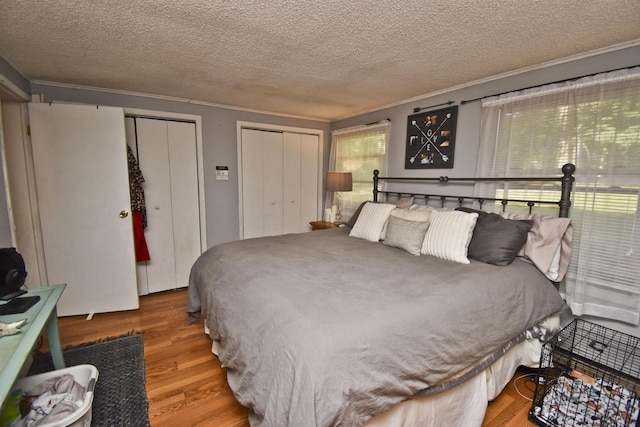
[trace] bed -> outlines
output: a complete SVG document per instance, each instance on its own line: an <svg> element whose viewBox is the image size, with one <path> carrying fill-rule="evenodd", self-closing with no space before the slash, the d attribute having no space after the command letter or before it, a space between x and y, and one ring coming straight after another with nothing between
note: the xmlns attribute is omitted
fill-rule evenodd
<svg viewBox="0 0 640 427"><path fill-rule="evenodd" d="M535 178L542 183L557 183L559 217L535 214L535 206L550 202L516 200L528 204L528 213L508 213L509 200L499 200L500 212L490 214L478 208L497 205L495 199L453 196L456 208L445 207L447 197L427 194L379 191L380 180L401 181L409 178L384 178L374 173L373 200L363 204L347 226L313 232L249 239L217 245L204 252L192 266L186 308L191 322L203 317L205 326L237 400L249 409L251 426L322 426L481 425L488 402L498 395L520 364L534 366L539 362L541 343L557 330L564 303L556 287L566 271L570 251L571 225L568 215L574 166L565 164L560 177ZM448 184L458 180L441 176L437 181ZM509 178L513 182L535 179ZM434 199L440 206L429 205Z"/></svg>

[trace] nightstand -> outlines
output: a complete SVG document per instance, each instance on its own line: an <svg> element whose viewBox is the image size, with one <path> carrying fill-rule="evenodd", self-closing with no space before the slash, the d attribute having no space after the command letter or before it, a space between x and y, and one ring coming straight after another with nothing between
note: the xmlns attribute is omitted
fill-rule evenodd
<svg viewBox="0 0 640 427"><path fill-rule="evenodd" d="M337 228L341 225L343 225L347 223L345 222L336 223L325 221L311 221L310 224L312 228L312 231L320 230L324 229Z"/></svg>

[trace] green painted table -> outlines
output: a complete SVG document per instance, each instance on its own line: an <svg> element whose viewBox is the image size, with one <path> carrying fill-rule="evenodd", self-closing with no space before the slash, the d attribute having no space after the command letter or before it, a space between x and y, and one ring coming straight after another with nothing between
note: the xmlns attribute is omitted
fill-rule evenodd
<svg viewBox="0 0 640 427"><path fill-rule="evenodd" d="M46 330L54 367L58 369L64 368L65 364L61 346L58 327L56 305L66 285L66 284L30 288L27 293L21 296L29 296L40 295L40 300L26 312L18 314L6 315L0 315L0 321L7 323L18 321L26 318L27 322L20 328L21 332L14 335L0 337L0 401L3 407L11 391L16 380L24 373L25 365L42 332Z"/></svg>

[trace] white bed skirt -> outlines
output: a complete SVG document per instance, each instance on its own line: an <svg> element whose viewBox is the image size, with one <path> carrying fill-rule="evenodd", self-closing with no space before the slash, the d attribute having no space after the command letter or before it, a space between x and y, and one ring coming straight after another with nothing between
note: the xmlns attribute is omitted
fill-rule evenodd
<svg viewBox="0 0 640 427"><path fill-rule="evenodd" d="M542 343L536 338L523 341L513 347L492 365L469 380L449 390L437 394L409 399L394 406L389 410L370 419L363 427L411 427L418 426L425 427L458 426L474 427L482 425L489 401L495 399L501 392L511 379L519 366L537 367L539 365ZM552 316L544 322L546 326L552 328L560 324L559 316ZM219 347L219 342L213 341L212 352L217 355ZM208 336L208 331L205 325L205 332Z"/></svg>
<svg viewBox="0 0 640 427"><path fill-rule="evenodd" d="M495 399L509 382L520 365L532 367L538 367L542 345L538 339L524 340L515 346L488 368L467 381L447 391L433 395L406 400L396 405L389 410L373 418L366 423L364 427L400 427L419 426L423 427L456 426L464 426L473 427L482 425L489 401Z"/></svg>

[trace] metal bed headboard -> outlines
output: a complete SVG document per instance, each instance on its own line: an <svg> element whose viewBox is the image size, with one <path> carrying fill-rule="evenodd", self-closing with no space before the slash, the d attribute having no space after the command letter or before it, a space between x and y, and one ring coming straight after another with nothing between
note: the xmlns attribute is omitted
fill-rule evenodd
<svg viewBox="0 0 640 427"><path fill-rule="evenodd" d="M518 178L514 177L502 178L452 178L445 176L429 178L394 177L383 177L379 176L379 170L374 170L373 183L373 201L377 203L380 194L387 196L394 195L400 198L401 196L420 197L425 197L425 204L432 198L439 198L443 207L446 200L456 200L460 206L466 201L475 201L479 203L481 210L483 204L487 201L500 201L504 211L509 203L525 203L529 208L530 214L534 205L555 205L559 206L559 217L568 217L571 204L571 196L574 179L574 174L576 168L574 164L568 163L562 166L562 176L548 177L530 177ZM393 191L384 191L377 189L381 180L388 181L433 182L444 184L459 182L536 182L540 183L545 182L559 182L561 185L561 197L559 201L528 200L523 200L506 198L502 199L496 198L468 196L451 196L430 194L412 193L408 193Z"/></svg>

